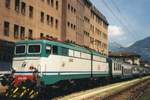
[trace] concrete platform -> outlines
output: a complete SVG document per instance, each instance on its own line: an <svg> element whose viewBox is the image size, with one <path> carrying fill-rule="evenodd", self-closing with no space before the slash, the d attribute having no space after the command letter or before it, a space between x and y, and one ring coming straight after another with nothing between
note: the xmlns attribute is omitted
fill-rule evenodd
<svg viewBox="0 0 150 100"><path fill-rule="evenodd" d="M102 87L99 87L94 89L83 91L76 93L70 94L70 95L58 98L53 99L55 100L92 100L90 99L94 100L94 98L98 98L97 97L102 99L109 96L116 94L128 88L141 82L145 80L150 79L149 75L148 77L140 78L129 81L117 83Z"/></svg>

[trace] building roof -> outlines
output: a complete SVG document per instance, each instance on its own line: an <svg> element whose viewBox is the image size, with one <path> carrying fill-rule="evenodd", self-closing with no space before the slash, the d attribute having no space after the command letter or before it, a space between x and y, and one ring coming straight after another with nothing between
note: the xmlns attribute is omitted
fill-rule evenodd
<svg viewBox="0 0 150 100"><path fill-rule="evenodd" d="M124 58L136 57L140 58L140 55L137 54L132 52L126 52L122 51L124 52L120 51L122 52L109 52L109 57L120 57L118 58L126 57Z"/></svg>
<svg viewBox="0 0 150 100"><path fill-rule="evenodd" d="M105 16L93 5L91 9L93 12L94 14L95 12L95 16L96 15L105 22L105 24L109 25L109 24Z"/></svg>
<svg viewBox="0 0 150 100"><path fill-rule="evenodd" d="M104 21L104 23L108 25L109 24L105 16L94 6L90 0L83 0L84 3L90 7L91 7L91 11L98 17L102 20Z"/></svg>

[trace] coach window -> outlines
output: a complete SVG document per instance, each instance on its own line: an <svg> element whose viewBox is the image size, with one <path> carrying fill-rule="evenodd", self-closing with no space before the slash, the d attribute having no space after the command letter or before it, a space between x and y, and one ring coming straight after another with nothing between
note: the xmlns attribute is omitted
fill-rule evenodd
<svg viewBox="0 0 150 100"><path fill-rule="evenodd" d="M119 67L117 63L117 70L119 70Z"/></svg>
<svg viewBox="0 0 150 100"><path fill-rule="evenodd" d="M121 63L120 66L120 71L122 68L121 67Z"/></svg>

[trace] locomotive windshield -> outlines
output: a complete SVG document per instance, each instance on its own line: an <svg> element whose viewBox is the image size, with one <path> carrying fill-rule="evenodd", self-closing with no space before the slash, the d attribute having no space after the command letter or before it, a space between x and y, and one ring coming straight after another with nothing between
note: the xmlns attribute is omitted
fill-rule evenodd
<svg viewBox="0 0 150 100"><path fill-rule="evenodd" d="M24 54L25 52L25 45L17 45L15 49L15 53L18 54Z"/></svg>
<svg viewBox="0 0 150 100"><path fill-rule="evenodd" d="M37 54L39 54L41 50L41 46L38 44L32 44L34 45L29 45L28 49L28 53Z"/></svg>

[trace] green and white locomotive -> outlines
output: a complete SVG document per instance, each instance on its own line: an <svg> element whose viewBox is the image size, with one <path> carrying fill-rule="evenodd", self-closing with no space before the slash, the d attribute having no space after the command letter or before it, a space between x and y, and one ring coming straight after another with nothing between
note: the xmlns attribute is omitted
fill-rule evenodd
<svg viewBox="0 0 150 100"><path fill-rule="evenodd" d="M11 76L8 80L8 82L4 79L2 83L7 83L9 87L8 91L6 92L6 96L11 97L20 97L18 98L26 97L33 98L31 97L36 97L41 90L50 87L64 88L66 84L72 85L77 84L74 86L76 86L80 85L81 87L87 85L99 84L109 82L129 79L141 76L142 75L149 75L150 68L144 68L136 65L128 64L122 61L113 59L106 56L94 50L75 44L56 41L50 40L23 40L15 43L15 47L12 67L14 71L13 70Z"/></svg>
<svg viewBox="0 0 150 100"><path fill-rule="evenodd" d="M107 57L91 49L88 49L72 43L64 43L56 41L44 40L29 40L27 41L26 40L22 41L16 42L15 47L15 52L13 60L13 66L12 66L15 71L14 75L15 79L15 83L18 84L23 81L28 80L32 82L37 81L37 80L46 85L49 85L54 84L60 81L78 79L88 78L95 77L108 77L109 75L109 68L108 64L106 60ZM37 75L39 76L37 78L36 74Z"/></svg>

